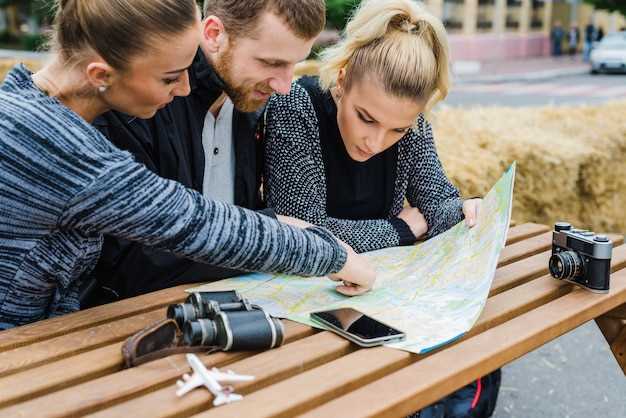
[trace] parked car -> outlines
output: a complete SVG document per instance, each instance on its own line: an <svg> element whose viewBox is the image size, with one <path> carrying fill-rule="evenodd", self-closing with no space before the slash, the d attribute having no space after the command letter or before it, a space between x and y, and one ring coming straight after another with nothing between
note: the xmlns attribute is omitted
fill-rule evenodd
<svg viewBox="0 0 626 418"><path fill-rule="evenodd" d="M596 74L600 72L626 72L626 31L622 31L605 36L600 42L594 45L590 58L591 64L591 73Z"/></svg>

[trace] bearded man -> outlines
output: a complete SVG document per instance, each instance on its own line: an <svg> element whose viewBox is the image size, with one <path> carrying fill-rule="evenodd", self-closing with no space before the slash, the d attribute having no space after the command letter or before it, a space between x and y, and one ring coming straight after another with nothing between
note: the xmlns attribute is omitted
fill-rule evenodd
<svg viewBox="0 0 626 418"><path fill-rule="evenodd" d="M287 94L290 90L295 64L307 57L315 40L325 25L325 0L204 0L200 47L191 67L177 78L164 74L160 81L167 84L185 82L188 76L191 89L190 96L175 98L150 120L140 120L115 112L109 112L93 123L116 146L132 153L137 160L162 177L177 181L200 192L206 197L250 209L262 210L262 201L260 191L263 157L261 111L272 93ZM214 280L237 275L241 272L206 265L179 258L169 253L140 245L106 237L99 263L83 288L81 301L83 308L181 284ZM279 217L281 221L290 223L289 218ZM274 216L271 211L266 211L267 216Z"/></svg>

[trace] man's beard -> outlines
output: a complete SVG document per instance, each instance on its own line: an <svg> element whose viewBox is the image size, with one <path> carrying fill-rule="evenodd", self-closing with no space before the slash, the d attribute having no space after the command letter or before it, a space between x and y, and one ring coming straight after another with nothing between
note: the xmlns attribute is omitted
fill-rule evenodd
<svg viewBox="0 0 626 418"><path fill-rule="evenodd" d="M253 85L244 83L237 85L232 74L233 62L232 46L222 53L221 59L211 63L214 69L224 82L225 86L225 92L232 102L235 108L242 112L253 112L264 106L268 99L254 98L253 93L257 91L264 93L272 94L273 90L264 81Z"/></svg>

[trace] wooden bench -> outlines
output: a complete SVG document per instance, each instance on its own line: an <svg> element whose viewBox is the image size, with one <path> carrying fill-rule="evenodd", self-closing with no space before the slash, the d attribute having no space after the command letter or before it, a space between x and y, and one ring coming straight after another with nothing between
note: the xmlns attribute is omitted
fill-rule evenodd
<svg viewBox="0 0 626 418"><path fill-rule="evenodd" d="M128 336L151 323L165 317L165 306L185 299L185 285L18 328L0 333L0 417L66 417L84 415L95 417L127 416L132 417L288 417L296 415L311 417L402 417L431 403L481 376L500 367L592 319L596 320L622 368L626 371L626 250L621 236L611 236L616 246L613 253L611 291L604 295L597 295L551 278L547 270L552 234L547 226L525 223L510 229L486 307L475 326L463 339L427 355L416 355L382 347L362 350L329 332L319 332L301 324L285 321L286 343L280 348L260 353L220 353L199 356L207 366L227 366L237 372L256 376L255 381L234 385L237 391L246 396L242 402L214 408L208 391L198 388L182 398L176 398L174 382L189 369L183 355L172 356L131 369L122 369L121 343Z"/></svg>

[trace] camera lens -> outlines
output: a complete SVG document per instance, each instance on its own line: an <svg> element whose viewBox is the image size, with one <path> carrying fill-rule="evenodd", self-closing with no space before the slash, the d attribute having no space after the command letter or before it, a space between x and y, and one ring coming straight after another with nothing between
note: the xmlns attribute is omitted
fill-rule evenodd
<svg viewBox="0 0 626 418"><path fill-rule="evenodd" d="M182 328L185 322L190 321L196 320L198 315L196 308L192 304L186 303L180 304L175 304L168 306L167 313L167 317L175 320L180 328Z"/></svg>
<svg viewBox="0 0 626 418"><path fill-rule="evenodd" d="M568 279L577 276L581 273L583 264L582 260L578 254L573 251L563 251L552 255L549 261L549 269L552 276L558 279Z"/></svg>
<svg viewBox="0 0 626 418"><path fill-rule="evenodd" d="M193 346L211 346L215 345L217 332L215 322L207 319L200 319L196 321L185 322L183 329L183 338L186 345Z"/></svg>

